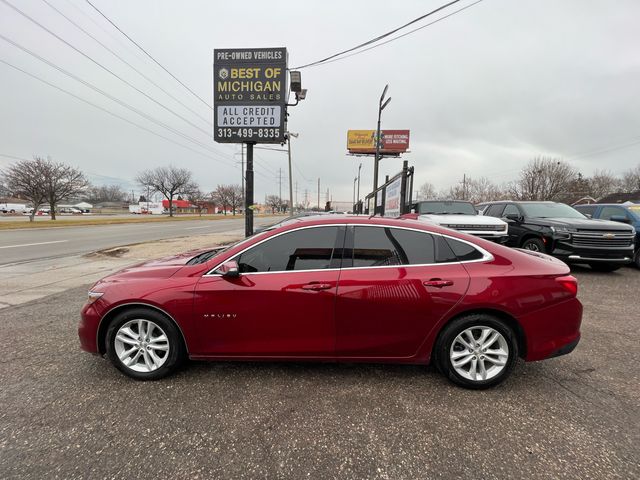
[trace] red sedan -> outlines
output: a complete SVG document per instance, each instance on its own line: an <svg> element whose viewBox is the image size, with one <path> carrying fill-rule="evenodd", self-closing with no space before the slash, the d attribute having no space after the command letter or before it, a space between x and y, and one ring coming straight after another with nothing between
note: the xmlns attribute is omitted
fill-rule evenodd
<svg viewBox="0 0 640 480"><path fill-rule="evenodd" d="M570 353L579 342L582 306L576 297L578 284L565 263L541 253L516 250L441 227L407 219L334 216L296 219L226 248L176 256L131 267L100 280L91 289L78 327L82 350L104 355L123 373L140 380L164 378L187 358L217 360L300 360L434 364L453 382L468 388L485 388L498 384L509 375L518 357L533 361Z"/></svg>

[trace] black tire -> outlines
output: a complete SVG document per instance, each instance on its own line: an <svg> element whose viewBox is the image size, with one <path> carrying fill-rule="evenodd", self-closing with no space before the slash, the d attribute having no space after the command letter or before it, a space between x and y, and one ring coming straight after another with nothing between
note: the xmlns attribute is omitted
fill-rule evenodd
<svg viewBox="0 0 640 480"><path fill-rule="evenodd" d="M545 253L546 251L544 244L542 240L538 238L528 238L522 242L521 248L524 249Z"/></svg>
<svg viewBox="0 0 640 480"><path fill-rule="evenodd" d="M617 270L621 268L621 264L599 263L589 263L590 267L595 271L600 272L612 272Z"/></svg>
<svg viewBox="0 0 640 480"><path fill-rule="evenodd" d="M471 314L453 320L444 327L439 336L435 346L435 361L438 369L454 383L462 387L470 389L486 389L497 385L505 380L510 374L514 367L518 357L518 342L512 329L503 321L493 316L485 314ZM461 375L452 364L451 354L459 345L456 339L460 334L473 327L487 327L499 333L508 349L507 357L501 370L484 380L480 379L472 380ZM471 358L476 360L475 356Z"/></svg>
<svg viewBox="0 0 640 480"><path fill-rule="evenodd" d="M635 267L640 269L640 249L636 251L634 258L634 263Z"/></svg>
<svg viewBox="0 0 640 480"><path fill-rule="evenodd" d="M137 380L156 380L167 376L174 372L186 359L186 349L180 332L174 322L158 311L142 307L137 307L123 311L114 318L108 328L106 336L106 354L113 365L126 375ZM162 365L151 371L137 371L132 368L145 368L140 359L131 367L124 364L118 356L117 351L116 336L120 329L130 322L134 325L131 330L135 333L135 323L139 320L150 322L158 327L152 330L156 333L163 333L168 341L162 343L168 345L168 351L163 357L163 351L158 351ZM145 348L141 347L141 353ZM134 351L132 355L138 352Z"/></svg>

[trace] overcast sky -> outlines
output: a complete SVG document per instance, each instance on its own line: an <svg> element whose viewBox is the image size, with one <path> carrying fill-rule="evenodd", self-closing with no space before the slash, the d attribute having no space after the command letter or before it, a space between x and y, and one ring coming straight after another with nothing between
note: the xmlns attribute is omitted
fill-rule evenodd
<svg viewBox="0 0 640 480"><path fill-rule="evenodd" d="M306 100L290 110L289 130L301 134L292 144L299 201L306 188L315 200L317 177L321 178L322 201L328 187L334 200L351 201L354 175L362 161L361 197L371 189L373 160L346 156L347 129L375 129L378 96L387 82L392 101L383 114L382 129L411 129L411 152L404 157L416 168L416 183L431 182L440 190L460 181L464 173L471 177L486 176L498 183L512 180L527 161L538 154L564 157L586 176L603 167L617 174L640 162L640 1L485 0L460 13L389 44L340 61L302 70L303 87L309 89ZM178 146L82 102L0 63L1 106L0 111L0 154L28 158L39 154L80 167L97 183L120 183L128 189L137 188L133 180L138 170L171 163L191 169L205 191L221 183L240 182L240 146L217 144L212 140L212 111L145 57L83 0L46 0L198 114L193 113L156 88L40 0L6 0L189 121L191 125L141 95L0 2L0 33L158 120L219 152L212 154L196 144L167 131L58 72L0 39L0 59L203 154ZM363 42L440 6L445 0L405 1L246 1L92 0L105 14L208 103L212 104L212 57L214 48L288 47L290 68L313 61ZM278 192L278 168L282 168L283 196L288 197L286 153L256 150L256 201ZM387 159L381 164L381 174L393 174L401 169L401 160ZM472 3L464 0L442 14ZM0 156L0 168L14 161Z"/></svg>

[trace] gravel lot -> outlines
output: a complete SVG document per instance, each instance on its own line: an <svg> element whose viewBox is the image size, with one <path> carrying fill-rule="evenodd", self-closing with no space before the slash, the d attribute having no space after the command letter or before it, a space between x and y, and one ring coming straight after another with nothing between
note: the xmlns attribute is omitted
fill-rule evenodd
<svg viewBox="0 0 640 480"><path fill-rule="evenodd" d="M576 269L585 310L582 341L572 355L543 362L518 365L509 381L496 389L476 393L454 387L432 369L418 366L245 363L194 363L171 379L150 383L133 382L120 374L103 359L79 351L75 326L87 288L83 287L0 311L0 380L0 478L310 478L314 479L489 478L640 478L640 317L637 304L640 287L640 271L626 268L610 275Z"/></svg>

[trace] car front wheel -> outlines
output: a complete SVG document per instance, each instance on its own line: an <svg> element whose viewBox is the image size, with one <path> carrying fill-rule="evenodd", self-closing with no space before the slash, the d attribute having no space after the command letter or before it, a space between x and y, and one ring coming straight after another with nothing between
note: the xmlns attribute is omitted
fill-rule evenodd
<svg viewBox="0 0 640 480"><path fill-rule="evenodd" d="M518 355L518 345L514 334L510 327L498 318L484 314L473 314L454 320L445 327L439 338L436 348L436 361L439 368L451 381L463 387L473 389L485 389L499 384L509 376L516 362Z"/></svg>
<svg viewBox="0 0 640 480"><path fill-rule="evenodd" d="M539 252L545 252L544 242L538 238L530 238L525 240L522 244L521 248L524 249Z"/></svg>
<svg viewBox="0 0 640 480"><path fill-rule="evenodd" d="M106 338L107 344L107 355L113 365L128 376L140 380L155 380L169 375L181 364L185 357L185 349L179 331L175 324L160 312L143 308L138 308L125 311L115 317L108 329Z"/></svg>

